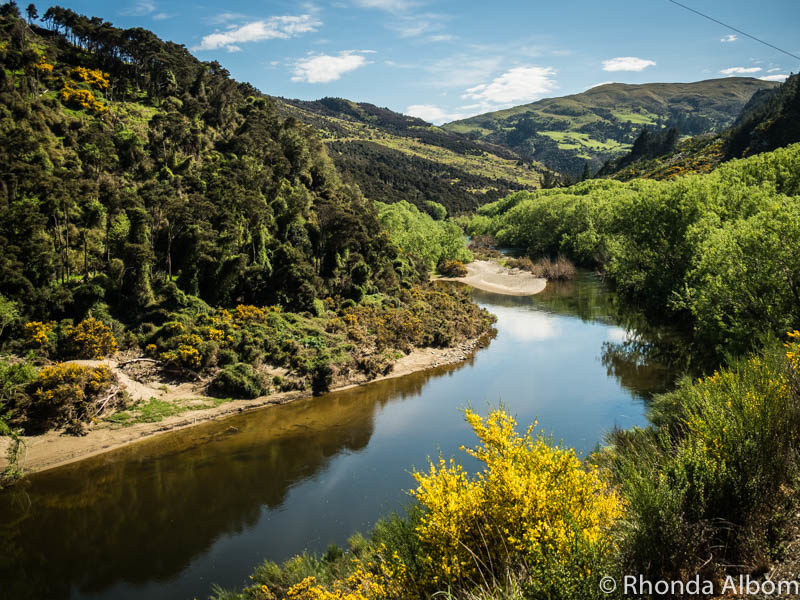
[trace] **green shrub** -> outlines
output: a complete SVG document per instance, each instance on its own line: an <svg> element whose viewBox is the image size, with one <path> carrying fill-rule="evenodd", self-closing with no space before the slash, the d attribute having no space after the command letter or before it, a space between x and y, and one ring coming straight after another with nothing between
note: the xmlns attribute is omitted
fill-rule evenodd
<svg viewBox="0 0 800 600"><path fill-rule="evenodd" d="M314 361L311 371L311 384L313 395L319 395L329 391L333 380L333 370L328 359L320 357Z"/></svg>
<svg viewBox="0 0 800 600"><path fill-rule="evenodd" d="M612 445L600 455L610 459L611 471L627 502L623 555L630 567L651 579L669 579L694 572L713 555L715 569L734 564L754 568L770 555L772 531L787 504L787 491L797 474L797 459L800 448L800 390L797 385L800 350L797 333L788 349L772 347L760 355L744 359L701 380L683 380L675 391L654 399L651 417L657 427L612 434Z"/></svg>
<svg viewBox="0 0 800 600"><path fill-rule="evenodd" d="M228 397L246 399L251 399L267 394L269 386L265 376L261 374L248 364L237 363L225 367L216 375L209 387L209 391L214 395L220 397Z"/></svg>

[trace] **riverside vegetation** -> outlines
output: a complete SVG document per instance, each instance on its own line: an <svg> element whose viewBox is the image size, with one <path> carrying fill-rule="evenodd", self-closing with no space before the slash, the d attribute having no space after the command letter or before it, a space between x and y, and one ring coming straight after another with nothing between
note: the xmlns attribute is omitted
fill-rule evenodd
<svg viewBox="0 0 800 600"><path fill-rule="evenodd" d="M484 419L468 410L465 415L481 443L467 452L482 464L472 476L456 461L433 460L428 471L413 473L417 484L407 513L380 521L367 537L355 535L344 550L333 546L321 557L303 554L280 565L266 562L253 573L251 585L240 591L215 590L216 600L285 598L364 600L374 598L623 598L622 590L607 595L599 590L600 577L636 574L649 580L686 581L697 575L720 586L729 574L762 577L779 562L797 560L788 541L795 535L800 447L800 266L795 249L800 238L800 144L724 163L709 174L688 175L665 181L592 180L568 188L515 193L461 220L473 236L472 251L482 256L494 256L486 243L492 235L500 244L524 249L528 254L512 264L527 267L559 255L604 272L624 304L642 310L651 321L671 321L683 334L695 373L650 403L650 427L608 433L607 444L582 461L532 428L518 434L514 419L499 408Z"/></svg>
<svg viewBox="0 0 800 600"><path fill-rule="evenodd" d="M0 190L4 218L0 224L0 340L11 355L0 361L0 434L12 435L61 425L78 434L106 411L128 403L108 367L91 362L120 351L148 357L176 376L205 379L214 393L238 397L303 386L319 393L352 370L367 378L385 370L397 354L418 346L447 345L488 331L492 319L465 295L427 282L430 269L451 270L470 257L444 208L427 202L378 206L340 178L314 130L280 114L273 101L246 84L235 83L218 63L202 63L143 29L121 30L56 6L43 15L48 30L24 22L13 2L0 6L0 160L6 172ZM726 163L711 173L663 181L589 181L570 188L517 193L479 209L468 230L526 250L532 262L562 256L605 272L624 302L642 309L652 319L673 321L687 336L698 373L652 401L651 427L609 433L608 444L583 461L532 426L520 434L514 419L500 408L485 417L465 411L479 444L463 451L481 467L472 475L456 461L434 460L426 471L416 472L409 511L380 522L368 536L353 536L346 550L332 546L324 556L299 555L283 564L264 563L244 590L212 592L221 599L365 600L383 598L609 598L597 586L601 576L637 573L651 579L687 579L698 573L717 582L731 572L761 576L774 563L792 555L787 539L796 526L800 433L800 290L798 183L800 145ZM743 123L751 141L765 128Z"/></svg>
<svg viewBox="0 0 800 600"><path fill-rule="evenodd" d="M209 382L209 392L224 397L253 397L276 390L309 389L318 394L341 382L367 380L387 371L396 359L416 347L453 345L489 332L493 320L462 292L428 282L428 272L443 260L468 258L460 228L448 222L442 205L426 206L436 219L410 205L376 205L355 186L343 183L313 128L279 114L274 101L247 84L236 83L218 62L199 62L182 46L163 41L144 29L123 30L56 6L41 15L46 29L23 20L15 3L0 6L0 163L5 171L0 185L0 343L7 354L0 361L0 434L15 436L62 426L77 434L131 403L115 375L102 365L71 363L75 359L97 360L123 353L124 360L149 358L169 376Z"/></svg>

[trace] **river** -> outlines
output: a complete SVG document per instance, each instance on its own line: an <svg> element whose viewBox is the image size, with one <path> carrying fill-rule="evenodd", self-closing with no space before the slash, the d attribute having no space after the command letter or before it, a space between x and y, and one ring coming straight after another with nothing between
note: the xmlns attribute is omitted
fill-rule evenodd
<svg viewBox="0 0 800 600"><path fill-rule="evenodd" d="M242 586L256 565L266 558L279 561L304 550L323 551L331 543L343 544L354 531L367 531L380 516L408 504L412 468L426 468L428 457L461 456L466 467L475 467L457 448L475 441L461 414L468 405L482 413L502 402L524 427L535 419L556 439L584 454L596 447L610 429L645 425L647 396L668 386L673 377L667 369L617 350L633 335L615 323L614 296L591 274L581 273L575 282L549 285L546 291L535 297L509 297L474 291L475 300L498 316L496 337L469 361L250 413L160 436L107 454L29 477L21 484L0 494L0 597L17 599L205 599L214 583L230 588Z"/></svg>

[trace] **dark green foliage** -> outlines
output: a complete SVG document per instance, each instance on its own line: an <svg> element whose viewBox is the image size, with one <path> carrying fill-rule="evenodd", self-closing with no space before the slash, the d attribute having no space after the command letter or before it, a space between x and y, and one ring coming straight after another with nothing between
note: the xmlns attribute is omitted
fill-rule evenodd
<svg viewBox="0 0 800 600"><path fill-rule="evenodd" d="M319 395L330 390L333 379L334 372L328 360L324 356L320 356L315 360L311 370L311 387L314 395Z"/></svg>
<svg viewBox="0 0 800 600"><path fill-rule="evenodd" d="M653 428L613 432L609 445L596 458L606 465L627 500L628 517L623 521L622 561L626 572L642 573L646 579L673 579L705 567L707 575L715 576L731 564L750 570L769 562L772 549L776 546L778 527L790 506L789 490L797 474L797 452L800 445L800 402L797 367L800 362L790 360L784 348L776 343L759 355L737 362L705 379L681 382L675 391L655 399L651 411Z"/></svg>
<svg viewBox="0 0 800 600"><path fill-rule="evenodd" d="M729 158L746 156L772 150L800 141L800 75L791 75L778 89L764 90L754 95L732 127L727 137L726 153Z"/></svg>
<svg viewBox="0 0 800 600"><path fill-rule="evenodd" d="M114 316L133 325L162 301L170 311L188 294L212 305L277 304L295 310L313 310L315 299L338 295L360 298L365 294L397 289L401 282L393 267L397 252L382 231L372 204L354 187L342 184L320 140L308 126L279 115L274 102L246 84L235 83L218 63L200 63L181 46L162 41L143 29L122 30L55 6L42 16L49 30L27 25L10 13L0 19L0 59L14 72L0 81L0 161L4 174L0 188L0 288L7 299L19 304L22 320L83 319L96 302L105 302ZM92 92L109 107L106 113L66 109L56 93L31 93L59 89L67 82ZM108 73L109 88L93 87L72 75L75 66ZM53 67L48 71L38 68L40 60ZM366 274L353 282L353 271Z"/></svg>
<svg viewBox="0 0 800 600"><path fill-rule="evenodd" d="M218 397L227 397L245 399L251 399L267 394L269 387L264 374L258 373L250 364L237 363L224 367L215 377L209 387L209 392Z"/></svg>
<svg viewBox="0 0 800 600"><path fill-rule="evenodd" d="M635 162L659 157L670 153L674 151L680 136L679 130L675 127L666 128L659 131L651 131L646 125L634 142L630 152L617 160L608 162L596 175L601 176L614 173L629 166Z"/></svg>
<svg viewBox="0 0 800 600"><path fill-rule="evenodd" d="M377 201L390 203L407 200L425 211L430 198L435 198L451 215L468 212L483 204L496 200L509 192L527 188L516 181L492 179L463 169L416 156L410 156L399 151L371 141L330 142L330 154L337 167L355 181L366 196Z"/></svg>

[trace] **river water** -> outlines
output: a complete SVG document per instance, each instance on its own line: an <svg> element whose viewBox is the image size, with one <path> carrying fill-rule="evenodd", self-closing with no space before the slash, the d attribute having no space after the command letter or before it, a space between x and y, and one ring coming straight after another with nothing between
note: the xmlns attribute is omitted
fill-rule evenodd
<svg viewBox="0 0 800 600"><path fill-rule="evenodd" d="M502 403L524 427L535 419L555 438L585 454L597 446L609 430L644 425L647 396L668 386L672 378L669 370L646 362L640 354L621 351L634 334L615 323L614 297L592 274L582 273L575 282L549 285L546 291L535 297L509 297L474 291L475 300L498 316L496 337L469 361L246 414L165 435L94 458L36 475L0 495L0 599L205 599L214 583L239 588L262 559L283 560L306 549L322 552L330 543L343 544L354 531L366 532L380 516L408 505L412 468L426 468L428 458L460 456L467 467L476 466L457 447L475 442L462 414L468 405L482 413Z"/></svg>

